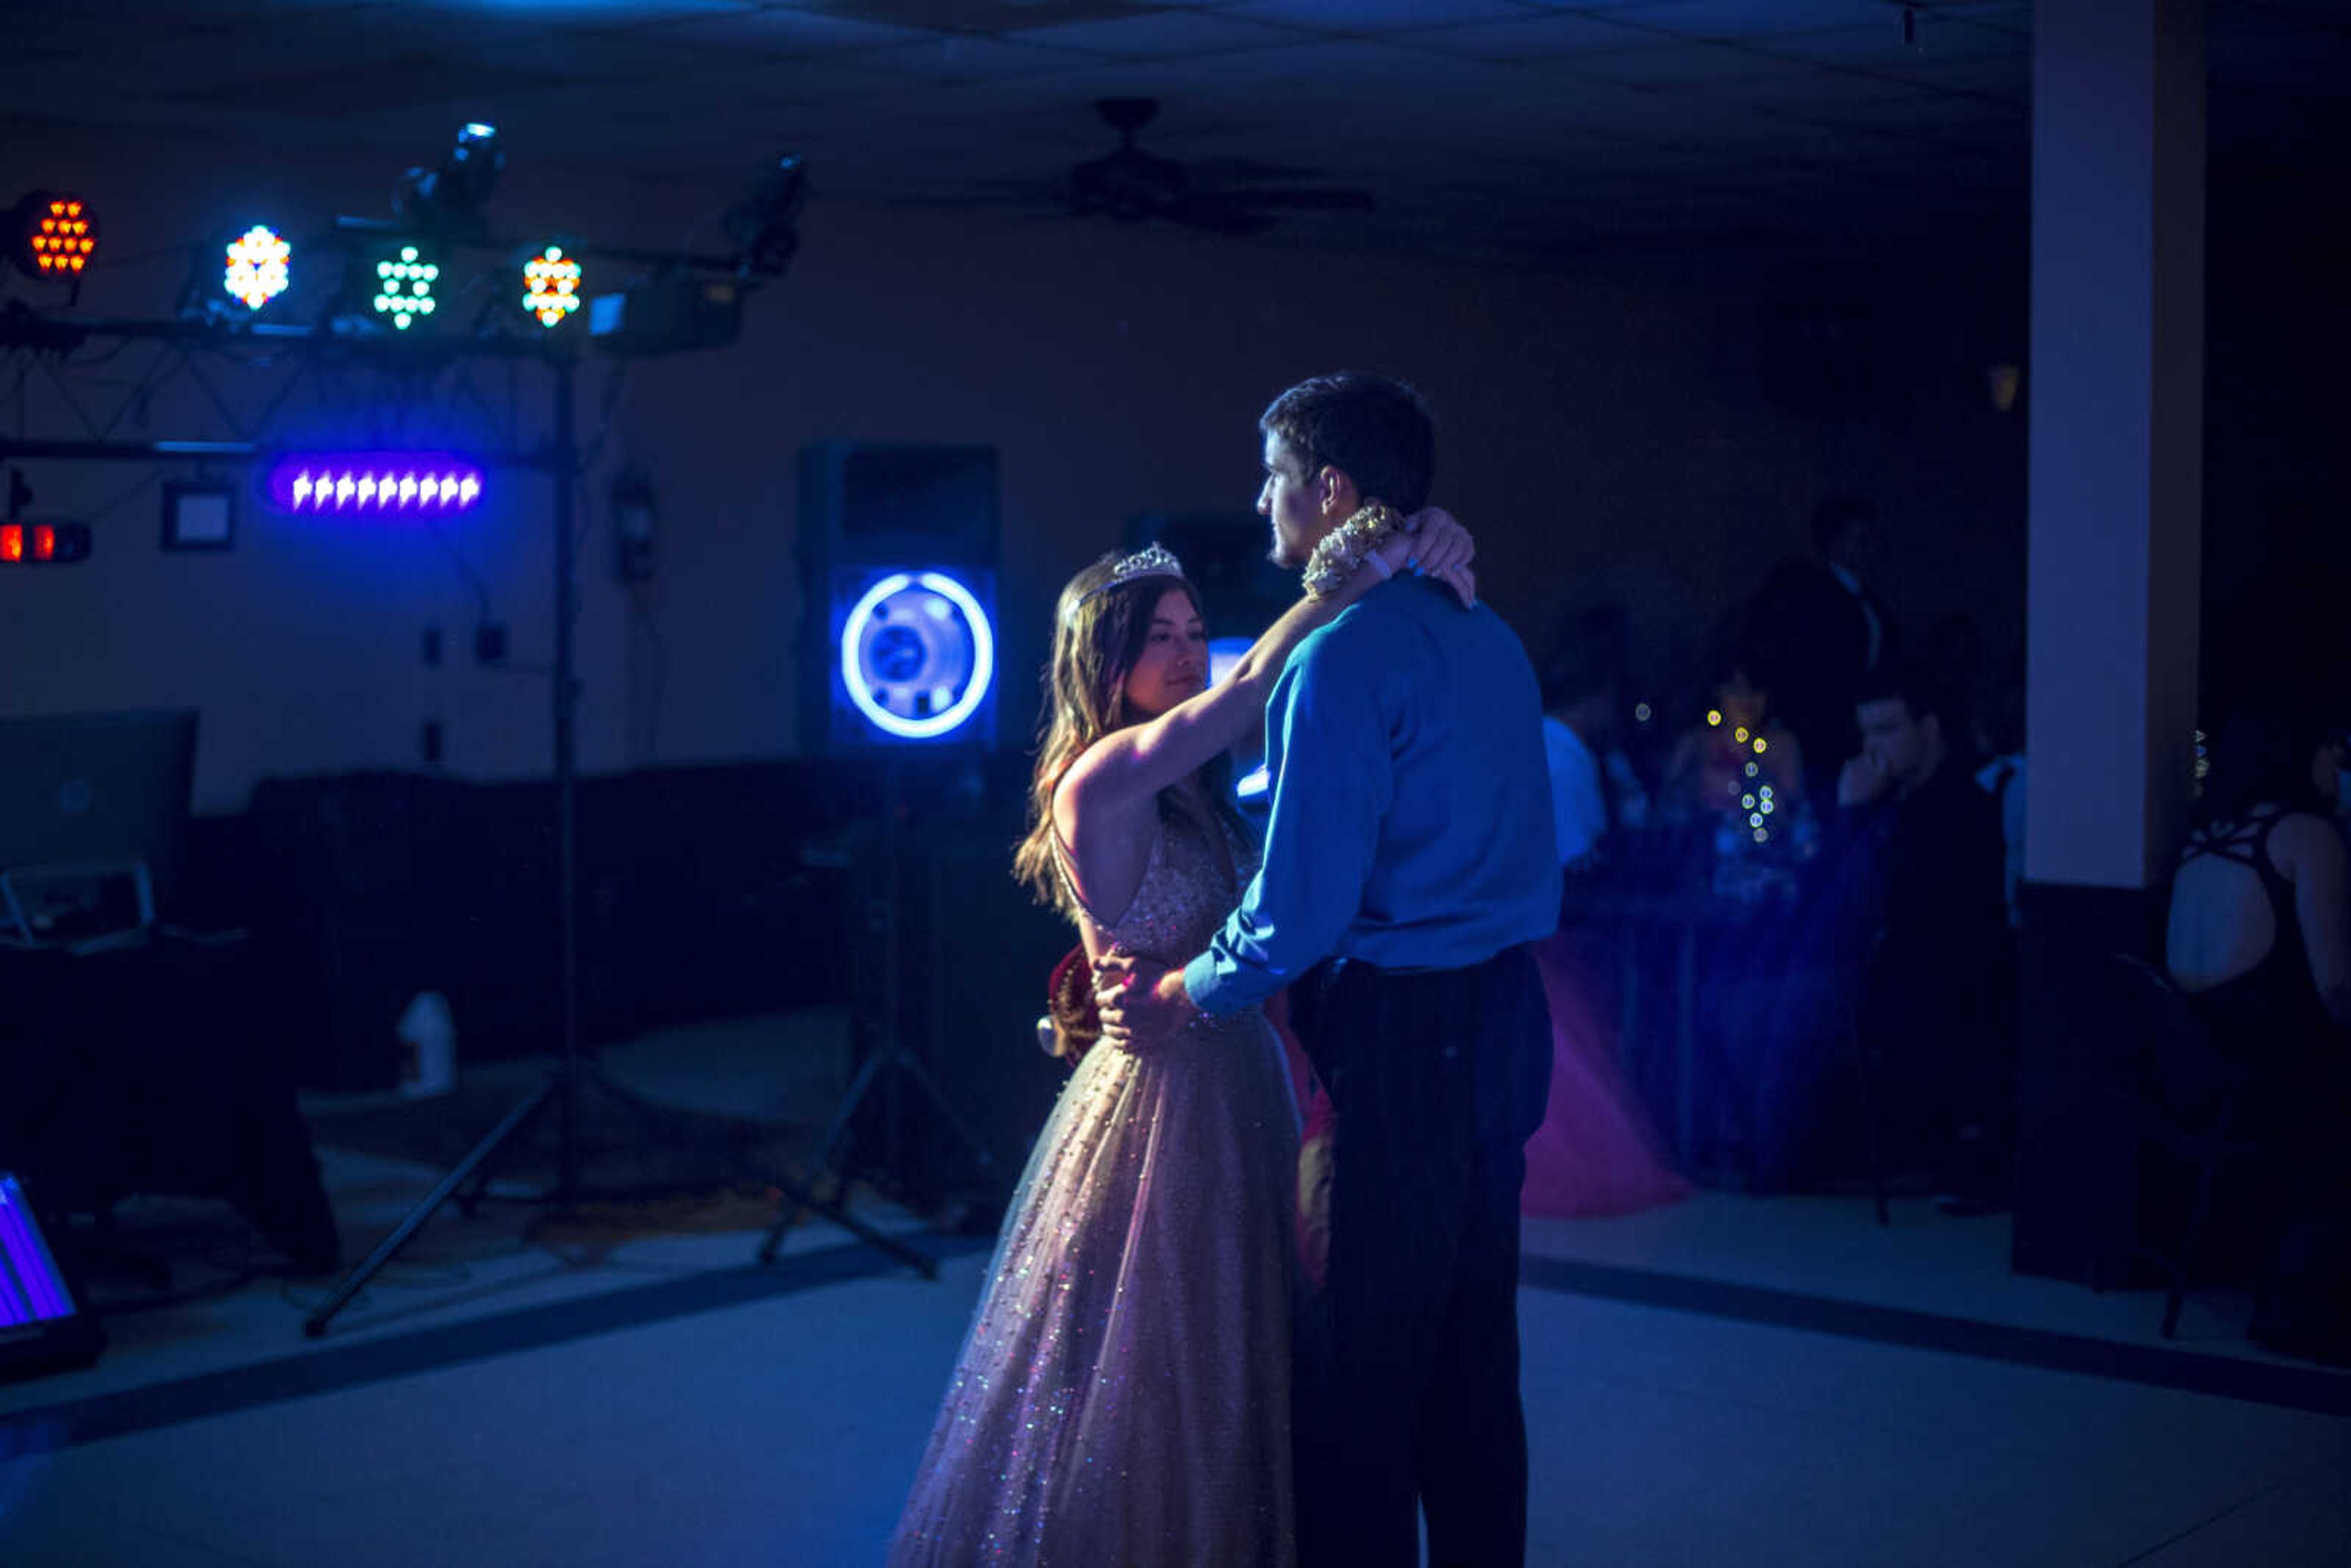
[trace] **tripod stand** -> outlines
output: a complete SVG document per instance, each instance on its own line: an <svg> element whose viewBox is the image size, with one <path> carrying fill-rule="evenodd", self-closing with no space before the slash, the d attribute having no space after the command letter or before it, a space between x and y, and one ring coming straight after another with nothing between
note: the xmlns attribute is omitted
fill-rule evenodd
<svg viewBox="0 0 2351 1568"><path fill-rule="evenodd" d="M547 356L555 381L554 438L538 464L550 471L554 486L555 650L553 681L553 776L558 859L558 924L559 948L558 1059L552 1076L507 1113L304 1321L305 1335L318 1339L330 1322L454 1195L470 1213L494 1176L496 1163L552 1104L557 1112L557 1180L536 1198L566 1212L588 1197L580 1176L582 1097L590 1091L623 1106L657 1133L678 1117L611 1082L600 1063L583 1054L579 1042L577 876L575 811L577 681L575 668L578 539L574 527L578 458L572 395L577 357L567 343ZM851 1215L838 1203L822 1201L786 1174L735 1156L766 1184L779 1188L800 1209L815 1210L877 1249L934 1279L937 1266L922 1254Z"/></svg>
<svg viewBox="0 0 2351 1568"><path fill-rule="evenodd" d="M826 1170L864 1098L887 1071L904 1074L973 1157L981 1173L994 1180L998 1167L983 1139L953 1104L935 1077L904 1042L901 1023L899 880L903 863L903 786L900 759L893 755L883 763L882 869L877 890L869 903L868 926L878 936L878 996L870 1051L833 1113L808 1167L814 1181ZM808 1210L820 1207L806 1194L789 1192L757 1253L760 1262L773 1262L787 1234ZM925 1275L935 1279L935 1266Z"/></svg>

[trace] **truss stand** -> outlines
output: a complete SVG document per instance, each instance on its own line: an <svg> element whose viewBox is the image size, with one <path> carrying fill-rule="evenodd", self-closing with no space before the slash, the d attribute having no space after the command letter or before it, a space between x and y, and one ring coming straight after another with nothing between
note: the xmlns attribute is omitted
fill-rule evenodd
<svg viewBox="0 0 2351 1568"><path fill-rule="evenodd" d="M613 1082L600 1064L583 1052L579 1041L575 810L577 680L575 673L575 636L578 608L574 497L577 459L572 390L576 360L567 355L551 361L556 384L553 470L556 599L553 716L555 741L554 773L559 862L559 1044L554 1074L509 1113L305 1320L305 1334L319 1338L329 1322L450 1197L473 1184L460 1202L469 1212L486 1189L498 1155L513 1145L552 1102L557 1111L557 1184L539 1198L566 1213L589 1196L580 1178L581 1095L590 1090L627 1109L655 1130L677 1118ZM783 1190L789 1201L814 1209L886 1255L935 1279L936 1266L929 1259L805 1189L782 1172L760 1168L758 1177Z"/></svg>
<svg viewBox="0 0 2351 1568"><path fill-rule="evenodd" d="M812 1185L821 1180L862 1103L887 1071L904 1075L971 1155L983 1176L993 1182L998 1178L998 1165L983 1139L954 1105L936 1080L904 1041L901 1027L899 882L904 860L902 759L894 753L883 761L882 864L880 878L869 904L870 925L878 939L878 1004L871 1026L871 1050L838 1104L807 1167ZM774 1262L785 1237L809 1208L825 1212L807 1193L789 1193L758 1252L759 1262ZM936 1278L935 1263L925 1270L926 1277ZM846 1171L837 1172L845 1189Z"/></svg>

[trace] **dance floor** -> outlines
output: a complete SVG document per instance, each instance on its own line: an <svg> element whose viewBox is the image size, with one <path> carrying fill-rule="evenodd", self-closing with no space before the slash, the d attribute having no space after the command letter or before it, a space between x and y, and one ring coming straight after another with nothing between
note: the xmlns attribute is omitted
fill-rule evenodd
<svg viewBox="0 0 2351 1568"><path fill-rule="evenodd" d="M942 1259L931 1283L824 1226L802 1227L775 1267L753 1261L756 1215L718 1211L643 1236L528 1226L495 1203L476 1220L444 1217L316 1343L299 1329L327 1283L262 1279L180 1305L110 1317L110 1352L95 1369L0 1387L0 1561L16 1568L370 1568L376 1564L841 1568L877 1563L987 1265L986 1243L933 1236L905 1213L872 1201L862 1210ZM1701 1195L1677 1207L1617 1220L1529 1220L1521 1311L1534 1479L1531 1562L1542 1564L2237 1568L2351 1563L2351 1378L2269 1356L2242 1343L2241 1301L2192 1301L2178 1342L2157 1338L2159 1299L2010 1276L2002 1218L1950 1219L1907 1200L1880 1230L1863 1199ZM775 1027L741 1026L643 1042L611 1054L618 1076L682 1105L760 1106L781 1095ZM322 1148L347 1242L386 1225L431 1183L431 1167ZM161 1247L200 1239L232 1270L235 1222L202 1205L144 1201L125 1207L128 1238Z"/></svg>

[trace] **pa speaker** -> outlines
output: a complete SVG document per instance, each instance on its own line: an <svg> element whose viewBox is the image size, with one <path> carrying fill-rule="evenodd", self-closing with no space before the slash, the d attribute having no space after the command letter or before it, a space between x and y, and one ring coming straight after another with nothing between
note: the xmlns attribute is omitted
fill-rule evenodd
<svg viewBox="0 0 2351 1568"><path fill-rule="evenodd" d="M866 755L902 749L984 749L993 747L998 674L996 583L999 533L997 452L990 446L826 442L802 448L799 457L799 547L803 606L799 688L802 748L807 754Z"/></svg>
<svg viewBox="0 0 2351 1568"><path fill-rule="evenodd" d="M872 752L912 747L985 749L993 746L998 664L994 574L958 566L835 568L829 579L822 749L832 752Z"/></svg>
<svg viewBox="0 0 2351 1568"><path fill-rule="evenodd" d="M803 446L799 455L799 543L804 568L820 573L838 566L958 566L993 570L998 564L999 528L998 456L993 446L832 442Z"/></svg>
<svg viewBox="0 0 2351 1568"><path fill-rule="evenodd" d="M0 1171L0 1381L93 1364L104 1343L102 1334L48 1248L35 1215L15 1176Z"/></svg>

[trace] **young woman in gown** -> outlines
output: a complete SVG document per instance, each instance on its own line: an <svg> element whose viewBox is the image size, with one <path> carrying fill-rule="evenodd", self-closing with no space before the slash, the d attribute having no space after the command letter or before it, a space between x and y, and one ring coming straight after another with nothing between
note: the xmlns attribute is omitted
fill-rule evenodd
<svg viewBox="0 0 2351 1568"><path fill-rule="evenodd" d="M1084 1053L1040 1136L1011 1202L984 1291L889 1553L893 1568L972 1563L1285 1568L1295 1559L1290 1479L1289 1342L1300 1117L1280 1042L1260 1011L1205 1022L1170 1047L1138 1054L1102 1043ZM1375 582L1414 561L1471 598L1468 537L1443 513L1427 513L1416 533L1396 536L1334 594L1301 599L1213 689L1197 598L1174 557L1157 546L1121 560L1106 557L1072 578L1060 599L1050 675L1050 713L1032 785L1031 830L1016 856L1016 873L1076 923L1090 961L1114 946L1174 964L1203 947L1238 902L1256 859L1231 803L1229 750L1253 731L1290 650Z"/></svg>

